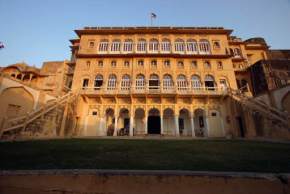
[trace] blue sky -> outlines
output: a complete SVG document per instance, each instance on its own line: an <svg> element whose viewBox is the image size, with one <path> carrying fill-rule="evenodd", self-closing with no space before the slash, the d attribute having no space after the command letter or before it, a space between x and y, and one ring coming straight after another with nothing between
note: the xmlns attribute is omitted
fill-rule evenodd
<svg viewBox="0 0 290 194"><path fill-rule="evenodd" d="M146 26L150 24L149 13L153 12L157 14L157 18L153 24L160 26L222 26L228 28L235 29L234 34L244 39L259 36L263 36L271 47L277 49L290 49L290 0L138 0L26 0L0 0L0 41L5 44L5 48L0 51L0 66L5 66L14 63L24 61L32 65L41 66L43 61L69 59L70 56L69 39L77 37L72 30L77 28L81 28L85 26Z"/></svg>

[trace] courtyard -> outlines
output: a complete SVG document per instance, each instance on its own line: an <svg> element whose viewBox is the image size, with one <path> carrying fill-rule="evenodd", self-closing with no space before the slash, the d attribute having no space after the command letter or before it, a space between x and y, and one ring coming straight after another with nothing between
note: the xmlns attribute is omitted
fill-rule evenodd
<svg viewBox="0 0 290 194"><path fill-rule="evenodd" d="M270 172L281 173L290 172L290 143L278 143L255 141L231 140L202 140L182 139L178 140L174 139L88 139L68 139L40 140L5 142L0 142L0 153L1 157L0 166L0 170L25 170L48 169L112 169L149 170L181 170L204 171L253 172Z"/></svg>

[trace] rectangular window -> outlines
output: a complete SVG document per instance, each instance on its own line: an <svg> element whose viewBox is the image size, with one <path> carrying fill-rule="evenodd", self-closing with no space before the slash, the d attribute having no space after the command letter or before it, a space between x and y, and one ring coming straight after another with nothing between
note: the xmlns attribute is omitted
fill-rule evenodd
<svg viewBox="0 0 290 194"><path fill-rule="evenodd" d="M222 70L223 69L223 65L221 61L218 61L217 64L217 69Z"/></svg>
<svg viewBox="0 0 290 194"><path fill-rule="evenodd" d="M157 67L157 61L156 60L152 60L151 63L151 68L156 69Z"/></svg>
<svg viewBox="0 0 290 194"><path fill-rule="evenodd" d="M205 69L211 69L211 65L209 61L205 61L204 65Z"/></svg>
<svg viewBox="0 0 290 194"><path fill-rule="evenodd" d="M91 64L91 62L90 61L86 61L86 69L89 69Z"/></svg>
<svg viewBox="0 0 290 194"><path fill-rule="evenodd" d="M183 61L178 61L178 68L184 69L182 68L184 68L184 64Z"/></svg>
<svg viewBox="0 0 290 194"><path fill-rule="evenodd" d="M82 88L85 89L88 87L89 83L89 79L83 79L83 81Z"/></svg>
<svg viewBox="0 0 290 194"><path fill-rule="evenodd" d="M116 61L112 61L111 63L111 67L115 68L116 66Z"/></svg>
<svg viewBox="0 0 290 194"><path fill-rule="evenodd" d="M93 41L89 41L89 48L94 48L95 44L95 42Z"/></svg>
<svg viewBox="0 0 290 194"><path fill-rule="evenodd" d="M124 67L129 67L130 66L130 62L129 61L125 61L124 63Z"/></svg>
<svg viewBox="0 0 290 194"><path fill-rule="evenodd" d="M164 63L164 67L166 68L170 68L170 60L165 60Z"/></svg>
<svg viewBox="0 0 290 194"><path fill-rule="evenodd" d="M104 61L100 60L98 62L98 67L103 67L103 62Z"/></svg>
<svg viewBox="0 0 290 194"><path fill-rule="evenodd" d="M192 61L191 65L192 69L197 69L198 65L197 66L197 61Z"/></svg>
<svg viewBox="0 0 290 194"><path fill-rule="evenodd" d="M145 66L144 65L144 60L139 60L138 62L138 66L141 67Z"/></svg>
<svg viewBox="0 0 290 194"><path fill-rule="evenodd" d="M219 41L213 41L213 49L220 49L221 48L220 43Z"/></svg>

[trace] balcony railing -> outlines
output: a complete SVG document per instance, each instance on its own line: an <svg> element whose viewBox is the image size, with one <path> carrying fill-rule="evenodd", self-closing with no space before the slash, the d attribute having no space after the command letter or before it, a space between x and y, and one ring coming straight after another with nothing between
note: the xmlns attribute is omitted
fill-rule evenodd
<svg viewBox="0 0 290 194"><path fill-rule="evenodd" d="M91 95L121 95L140 94L159 94L190 95L223 95L227 94L228 90L227 88L223 87L182 87L172 86L168 87L154 86L133 86L129 88L114 87L116 88L110 87L111 88L105 87L83 87L81 92L82 94Z"/></svg>

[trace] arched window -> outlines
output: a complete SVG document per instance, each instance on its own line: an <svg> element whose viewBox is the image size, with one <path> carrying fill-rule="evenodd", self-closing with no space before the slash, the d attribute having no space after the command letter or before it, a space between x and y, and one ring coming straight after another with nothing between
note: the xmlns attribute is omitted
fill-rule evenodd
<svg viewBox="0 0 290 194"><path fill-rule="evenodd" d="M160 85L159 80L159 79L158 75L154 74L152 74L151 76L150 74L149 85L149 89L159 89L159 83Z"/></svg>
<svg viewBox="0 0 290 194"><path fill-rule="evenodd" d="M183 40L181 39L177 39L175 42L175 51L180 52L184 52L185 48L185 45Z"/></svg>
<svg viewBox="0 0 290 194"><path fill-rule="evenodd" d="M200 78L198 75L193 75L191 79L191 83L192 89L196 90L200 90L202 86Z"/></svg>
<svg viewBox="0 0 290 194"><path fill-rule="evenodd" d="M215 88L215 84L214 77L211 75L206 75L205 78L204 82L205 84L206 89L209 90L214 90Z"/></svg>
<svg viewBox="0 0 290 194"><path fill-rule="evenodd" d="M121 90L130 90L130 84L131 86L130 82L131 84L130 80L130 76L126 74L127 75L123 75L121 82Z"/></svg>
<svg viewBox="0 0 290 194"><path fill-rule="evenodd" d="M95 90L100 90L100 89L103 84L103 76L99 74L95 77L95 79L94 86Z"/></svg>
<svg viewBox="0 0 290 194"><path fill-rule="evenodd" d="M202 39L204 40L200 40L199 44L200 54L210 54L211 52L210 48L210 44L208 40Z"/></svg>
<svg viewBox="0 0 290 194"><path fill-rule="evenodd" d="M87 89L89 84L89 79L88 78L84 78L82 84L82 89Z"/></svg>
<svg viewBox="0 0 290 194"><path fill-rule="evenodd" d="M157 39L151 39L149 43L149 51L153 52L157 52L158 50L158 45L159 43Z"/></svg>
<svg viewBox="0 0 290 194"><path fill-rule="evenodd" d="M137 45L137 51L140 52L145 52L147 49L147 44L145 39L139 39Z"/></svg>
<svg viewBox="0 0 290 194"><path fill-rule="evenodd" d="M171 47L170 40L168 39L163 39L161 45L161 50L165 52L170 52L171 51Z"/></svg>
<svg viewBox="0 0 290 194"><path fill-rule="evenodd" d="M136 76L136 90L144 90L145 88L145 76L142 74L140 74Z"/></svg>
<svg viewBox="0 0 290 194"><path fill-rule="evenodd" d="M163 90L170 90L174 89L174 85L173 80L171 75L167 74L166 73L163 77Z"/></svg>
<svg viewBox="0 0 290 194"><path fill-rule="evenodd" d="M186 77L185 75L178 75L177 80L177 88L180 92L181 91L187 90L188 86L187 82Z"/></svg>
<svg viewBox="0 0 290 194"><path fill-rule="evenodd" d="M117 79L116 75L112 74L110 75L109 76L108 81L107 90L115 90L116 88L117 83Z"/></svg>
<svg viewBox="0 0 290 194"><path fill-rule="evenodd" d="M131 39L127 39L127 41L126 39L123 45L123 51L126 52L132 52L133 50L133 41Z"/></svg>
<svg viewBox="0 0 290 194"><path fill-rule="evenodd" d="M239 48L235 48L233 52L234 52L234 56L237 57L241 57L241 52Z"/></svg>
<svg viewBox="0 0 290 194"><path fill-rule="evenodd" d="M248 84L247 80L243 79L241 81L241 86L240 90L243 92L248 92Z"/></svg>
<svg viewBox="0 0 290 194"><path fill-rule="evenodd" d="M110 42L106 39L104 39L100 41L99 46L99 50L100 52L104 52L108 51L109 43Z"/></svg>
<svg viewBox="0 0 290 194"><path fill-rule="evenodd" d="M230 55L233 56L234 56L234 52L232 48L228 49L230 50Z"/></svg>
<svg viewBox="0 0 290 194"><path fill-rule="evenodd" d="M196 40L190 39L188 40L187 41L187 51L191 53L198 53L198 45Z"/></svg>
<svg viewBox="0 0 290 194"><path fill-rule="evenodd" d="M111 47L111 51L115 51L114 52L122 50L121 49L121 41L119 40L113 40L112 43Z"/></svg>
<svg viewBox="0 0 290 194"><path fill-rule="evenodd" d="M221 90L226 91L228 87L228 85L226 79L223 78L222 80L221 78L219 82Z"/></svg>

